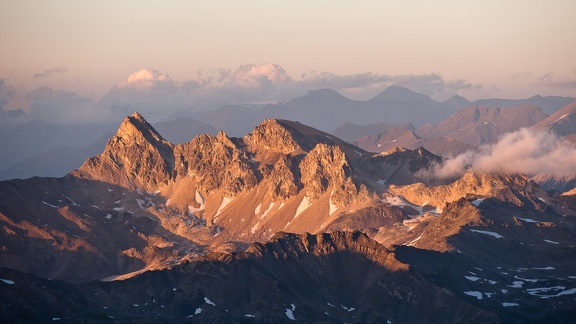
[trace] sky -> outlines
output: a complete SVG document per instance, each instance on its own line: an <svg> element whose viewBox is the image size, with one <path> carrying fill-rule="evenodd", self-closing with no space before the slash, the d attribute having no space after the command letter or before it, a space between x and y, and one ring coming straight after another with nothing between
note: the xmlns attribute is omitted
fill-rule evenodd
<svg viewBox="0 0 576 324"><path fill-rule="evenodd" d="M543 95L576 96L576 1L571 0L403 1L372 0L349 1L334 0L284 1L160 1L0 0L0 103L5 110L21 108L47 118L66 113L69 121L87 114L73 114L81 108L92 113L91 118L106 118L97 110L104 105L118 105L137 100L194 107L236 103L284 100L316 88L331 88L350 98L365 100L392 84L401 85L441 101L457 93L471 100L483 98L527 98L537 94Z"/></svg>

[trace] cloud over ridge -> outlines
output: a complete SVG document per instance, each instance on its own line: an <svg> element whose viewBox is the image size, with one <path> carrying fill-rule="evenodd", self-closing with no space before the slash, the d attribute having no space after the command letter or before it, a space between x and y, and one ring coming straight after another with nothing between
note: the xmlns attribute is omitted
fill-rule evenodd
<svg viewBox="0 0 576 324"><path fill-rule="evenodd" d="M533 176L543 173L559 176L570 176L576 174L576 147L569 142L548 131L523 128L517 131L506 134L495 144L483 145L478 150L466 152L455 157L446 160L429 171L422 171L421 176L429 178L443 179L459 177L469 170L483 172L506 174L520 173Z"/></svg>

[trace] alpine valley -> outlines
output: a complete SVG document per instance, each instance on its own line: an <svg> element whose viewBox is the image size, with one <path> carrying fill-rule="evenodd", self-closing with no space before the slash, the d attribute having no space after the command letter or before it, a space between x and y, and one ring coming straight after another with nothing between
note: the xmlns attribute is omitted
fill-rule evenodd
<svg viewBox="0 0 576 324"><path fill-rule="evenodd" d="M72 322L316 322L421 323L488 322L492 323L573 322L576 316L576 192L569 185L573 178L559 179L543 174L533 178L517 173L471 171L445 180L428 176L445 159L438 154L458 154L523 127L563 130L562 137L572 134L570 121L575 103L549 117L533 106L506 108L467 107L437 125L371 125L372 132L363 132L362 127L348 124L339 129L348 141L298 122L281 119L265 119L244 137L202 134L178 145L167 141L138 112L126 117L100 154L86 160L81 167L60 178L38 177L0 181L0 317L3 322L42 322L61 319ZM401 138L405 148L389 144ZM559 182L566 191L552 190ZM421 146L435 148L436 155Z"/></svg>

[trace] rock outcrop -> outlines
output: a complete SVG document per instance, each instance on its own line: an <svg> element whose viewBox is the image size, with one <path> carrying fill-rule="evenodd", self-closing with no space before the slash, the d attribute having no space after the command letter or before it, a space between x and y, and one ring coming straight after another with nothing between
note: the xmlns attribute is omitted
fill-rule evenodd
<svg viewBox="0 0 576 324"><path fill-rule="evenodd" d="M329 146L325 144L318 144L315 148L310 151L302 161L300 166L304 188L306 192L306 196L312 199L316 199L330 189L333 190L332 199L335 203L345 205L349 204L357 193L357 189L352 180L352 171L345 155L339 147L335 146Z"/></svg>

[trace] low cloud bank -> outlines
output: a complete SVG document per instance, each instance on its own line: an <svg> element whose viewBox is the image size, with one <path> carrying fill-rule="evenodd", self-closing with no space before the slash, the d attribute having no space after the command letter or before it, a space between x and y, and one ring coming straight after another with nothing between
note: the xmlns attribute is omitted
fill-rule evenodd
<svg viewBox="0 0 576 324"><path fill-rule="evenodd" d="M459 177L469 170L475 171L505 174L520 173L532 176L543 173L559 176L568 176L576 174L576 147L570 143L549 132L524 128L514 132L506 134L496 144L483 145L476 151L470 151L446 160L441 164L434 166L431 170L422 172L420 176L431 179L446 179Z"/></svg>
<svg viewBox="0 0 576 324"><path fill-rule="evenodd" d="M416 92L445 98L462 91L476 91L481 89L482 85L469 83L463 80L446 80L440 75L435 73L416 75L387 75L371 73L340 75L328 72L311 72L303 74L300 78L293 78L280 65L268 63L242 65L235 69L228 68L199 71L196 76L186 80L173 80L168 73L150 69L136 71L125 80L114 85L110 89L102 98L90 98L73 92L42 86L26 93L23 99L30 105L30 113L34 118L50 123L64 124L101 122L113 116L116 120L138 110L153 122L162 121L174 114L213 109L228 105L276 103L300 96L311 90L330 88L354 99L365 100L392 85L405 86ZM55 75L66 73L69 69L59 66L34 74L34 79L46 80ZM0 92L0 104L10 99L5 92Z"/></svg>

